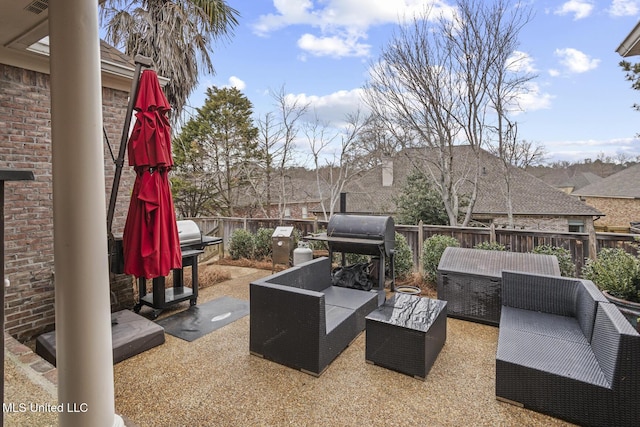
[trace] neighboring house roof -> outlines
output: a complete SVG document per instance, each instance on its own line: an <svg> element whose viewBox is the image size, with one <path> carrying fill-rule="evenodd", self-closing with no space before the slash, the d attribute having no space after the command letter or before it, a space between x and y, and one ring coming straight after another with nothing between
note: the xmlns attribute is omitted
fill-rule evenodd
<svg viewBox="0 0 640 427"><path fill-rule="evenodd" d="M577 191L574 191L574 195L586 197L632 198L640 198L640 169L640 165L635 165L612 175L590 185L584 187Z"/></svg>
<svg viewBox="0 0 640 427"><path fill-rule="evenodd" d="M603 178L593 172L586 172L576 171L572 169L564 168L545 168L540 170L532 169L526 171L529 173L547 183L557 188L569 188L574 191L581 188L599 181Z"/></svg>
<svg viewBox="0 0 640 427"><path fill-rule="evenodd" d="M589 172L578 172L572 177L563 182L558 186L563 187L573 187L574 191L576 190L597 182L603 179L603 178L593 173Z"/></svg>
<svg viewBox="0 0 640 427"><path fill-rule="evenodd" d="M359 177L348 182L343 191L347 193L346 204L346 211L367 214L394 214L397 209L395 201L404 188L408 175L417 168L424 172L434 169L433 165L429 166L429 156L435 156L435 150L420 148L404 149L393 158L393 181L391 186L383 186L383 167L379 166L361 173ZM522 169L511 167L512 206L514 215L565 216L604 216L602 212L531 175ZM507 215L505 184L501 159L481 149L480 155L481 173L479 177L478 194L473 211L474 215ZM299 170L290 174L291 178L286 184L287 203L311 203L311 211L321 212L314 170ZM468 173L475 165L473 150L468 146L454 146L454 161L456 178L465 181L462 176ZM277 203L280 183L274 178L271 191L273 203ZM462 184L461 192L469 194L472 186L468 182ZM329 189L326 183L322 182L322 192L325 199L329 197ZM239 204L244 205L252 198L247 194ZM327 200L325 207L329 208Z"/></svg>
<svg viewBox="0 0 640 427"><path fill-rule="evenodd" d="M393 207L389 212L395 212L394 199L404 187L407 177L413 169L433 170L428 159L436 154L435 150L423 149L406 149L394 158L393 169L393 185L389 187L382 187L382 173L381 169L349 184L345 190L349 193L347 197L347 211L376 212L376 206ZM514 215L602 216L603 213L520 169L511 167L511 196ZM505 183L501 160L482 149L480 153L481 171L479 178L477 199L473 210L474 214L506 215L508 211L506 201ZM454 172L458 179L463 179L463 174L469 172L474 167L473 154L470 145L454 147ZM357 206L350 193L359 194L359 200L367 200L363 195L369 195L369 202ZM470 193L471 188L470 183L462 184L462 192Z"/></svg>

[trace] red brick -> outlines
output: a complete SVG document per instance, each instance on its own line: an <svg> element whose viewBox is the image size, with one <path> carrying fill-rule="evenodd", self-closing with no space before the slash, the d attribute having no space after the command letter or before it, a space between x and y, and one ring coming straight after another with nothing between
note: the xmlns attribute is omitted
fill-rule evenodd
<svg viewBox="0 0 640 427"><path fill-rule="evenodd" d="M51 131L49 77L45 74L0 64L0 167L21 167L33 170L36 177L35 181L7 184L5 188L5 274L11 281L11 287L5 290L6 330L20 339L28 339L46 330L51 330L54 323L52 180L51 169ZM129 93L102 88L104 125L114 152L118 149ZM114 233L122 233L129 201L129 192L135 178L130 170L124 168L114 221ZM122 306L129 307L133 305L133 283L129 280L112 285ZM108 200L114 168L113 162L105 147L105 200ZM122 301L126 295L131 295L129 301Z"/></svg>

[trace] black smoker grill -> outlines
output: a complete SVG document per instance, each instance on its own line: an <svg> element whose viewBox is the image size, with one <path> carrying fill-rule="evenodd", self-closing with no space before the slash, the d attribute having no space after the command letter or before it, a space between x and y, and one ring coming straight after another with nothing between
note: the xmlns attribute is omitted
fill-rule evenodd
<svg viewBox="0 0 640 427"><path fill-rule="evenodd" d="M372 261L375 267L371 273L372 279L379 296L379 306L385 302L385 294L384 290L386 278L385 268L387 257L390 265L389 273L391 281L390 287L393 292L395 285L394 262L395 228L393 218L386 216L372 216L345 214L333 214L327 226L327 233L311 237L307 239L327 241L329 249L329 257L332 258L334 252L359 254L373 256ZM342 260L343 268L345 263L343 255Z"/></svg>
<svg viewBox="0 0 640 427"><path fill-rule="evenodd" d="M165 277L153 278L153 293L146 294L146 278L138 278L139 296L139 301L133 309L138 314L143 304L154 308L153 317L157 317L161 311L169 306L189 299L191 307L197 304L198 292L198 256L203 253L205 247L222 243L223 239L218 237L204 236L195 222L190 220L177 221L178 231L182 255L182 268L173 270L173 287L165 290ZM192 289L184 286L183 268L191 265Z"/></svg>

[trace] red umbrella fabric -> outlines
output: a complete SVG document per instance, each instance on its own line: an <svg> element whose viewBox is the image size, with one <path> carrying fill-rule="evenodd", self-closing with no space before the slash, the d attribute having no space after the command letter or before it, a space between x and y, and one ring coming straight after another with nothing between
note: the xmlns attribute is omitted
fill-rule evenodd
<svg viewBox="0 0 640 427"><path fill-rule="evenodd" d="M152 70L145 70L141 75L137 100L135 106L137 111L134 129L128 142L129 163L137 172L123 235L124 272L138 277L151 278L169 275L170 270L181 268L182 260L174 206L169 185L168 174L173 163L171 150L170 127L167 116L170 106L160 87L156 73Z"/></svg>

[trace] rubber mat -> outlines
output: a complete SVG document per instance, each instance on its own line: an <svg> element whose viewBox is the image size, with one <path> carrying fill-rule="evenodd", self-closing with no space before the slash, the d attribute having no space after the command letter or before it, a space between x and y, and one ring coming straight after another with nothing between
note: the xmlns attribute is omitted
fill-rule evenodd
<svg viewBox="0 0 640 427"><path fill-rule="evenodd" d="M166 333L190 342L195 340L235 321L249 314L249 301L242 300L225 296L189 308L163 319L156 321L156 323L164 328Z"/></svg>

